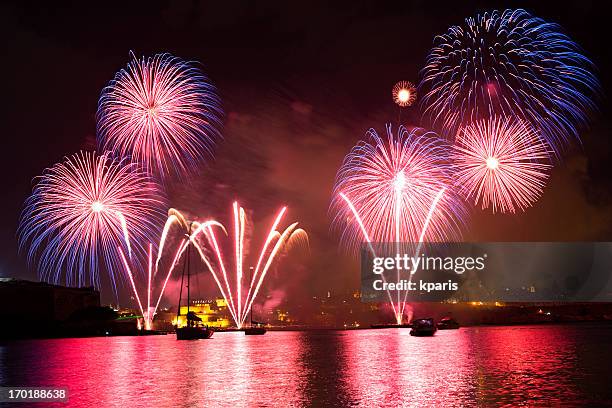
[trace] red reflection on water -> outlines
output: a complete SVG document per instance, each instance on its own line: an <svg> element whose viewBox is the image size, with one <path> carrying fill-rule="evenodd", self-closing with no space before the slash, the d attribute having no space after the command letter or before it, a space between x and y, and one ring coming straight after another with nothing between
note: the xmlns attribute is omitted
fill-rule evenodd
<svg viewBox="0 0 612 408"><path fill-rule="evenodd" d="M297 363L301 356L299 333L268 333L265 338L248 337L241 333L216 333L212 340L178 342L173 335L159 336L50 340L36 342L38 347L45 349L46 361L38 366L35 375L37 385L52 386L69 386L70 405L89 407L100 406L119 407L148 406L153 407L208 406L293 406L300 405L299 383L301 366Z"/></svg>
<svg viewBox="0 0 612 408"><path fill-rule="evenodd" d="M470 345L460 333L441 332L433 338L411 337L408 329L384 329L358 332L353 336L345 337L347 360L347 369L344 381L357 402L385 406L432 404L443 406L453 406L459 392L468 397L473 394L473 386L469 383L474 368L469 364ZM458 349L462 353L451 353Z"/></svg>
<svg viewBox="0 0 612 408"><path fill-rule="evenodd" d="M515 406L529 400L531 404L553 406L579 400L579 390L575 381L576 356L575 341L571 336L572 332L562 327L532 327L527 326L510 328L504 327L479 329L479 352L476 356L475 364L480 368L478 372L479 382L479 400L483 402L500 402ZM497 370L491 370L492 365Z"/></svg>
<svg viewBox="0 0 612 408"><path fill-rule="evenodd" d="M441 331L431 338L410 337L407 329L307 332L270 332L263 336L245 336L241 333L218 333L210 340L176 342L174 335L156 336L50 340L15 342L0 345L0 385L69 387L70 407L136 407L225 406L229 407L348 406L468 406L472 405L547 406L612 403L612 393L607 382L612 370L607 350L612 341L611 327L565 326L542 326L537 327L491 327Z"/></svg>

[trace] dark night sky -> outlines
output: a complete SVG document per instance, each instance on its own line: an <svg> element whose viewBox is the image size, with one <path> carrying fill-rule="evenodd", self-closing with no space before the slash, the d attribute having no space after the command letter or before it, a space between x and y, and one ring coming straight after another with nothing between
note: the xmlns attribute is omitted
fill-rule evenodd
<svg viewBox="0 0 612 408"><path fill-rule="evenodd" d="M22 203L31 190L33 177L68 154L95 146L95 113L100 89L127 63L130 49L140 56L166 51L188 60L199 60L220 91L226 116L223 142L218 146L216 160L194 178L192 186L174 186L169 193L172 205L202 217L211 215L225 222L229 216L230 200L237 197L252 212L260 231L281 203L291 207L287 221L299 220L310 236L311 255L285 267L271 283L287 294L303 284L310 292L358 288L358 266L338 252L337 237L330 229L327 211L334 175L344 156L370 126L383 131L385 123L397 121L397 109L391 101L390 88L401 78L415 82L434 37L462 19L493 8L522 7L543 18L560 23L599 68L604 95L610 84L609 18L605 12L590 1L580 0L561 5L558 1L518 2L457 2L405 1L396 6L356 1L333 5L298 2L122 2L64 7L52 1L39 6L31 2L0 6L0 26L4 55L2 64L3 92L1 125L3 145L0 176L3 188L0 225L0 276L35 277L17 253L15 232ZM541 200L525 214L494 216L475 210L464 235L467 241L551 241L612 240L610 104L605 96L590 128L582 132L583 146L574 146L555 170ZM407 124L419 124L416 114L404 114Z"/></svg>

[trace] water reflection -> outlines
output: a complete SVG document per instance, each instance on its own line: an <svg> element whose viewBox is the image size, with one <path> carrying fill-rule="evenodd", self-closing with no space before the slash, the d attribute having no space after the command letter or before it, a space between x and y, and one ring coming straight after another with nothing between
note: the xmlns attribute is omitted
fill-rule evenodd
<svg viewBox="0 0 612 408"><path fill-rule="evenodd" d="M434 338L414 338L403 329L306 332L270 332L264 336L245 336L241 333L217 333L211 341L177 342L173 336L130 337L48 340L13 342L0 345L0 379L2 385L53 386L68 386L70 390L70 406L102 406L117 407L150 406L172 407L183 406L279 407L298 406L392 406L587 405L612 403L612 392L606 383L612 372L607 350L612 341L612 326L542 326L503 328L463 328L457 331L440 331Z"/></svg>
<svg viewBox="0 0 612 408"><path fill-rule="evenodd" d="M432 405L453 406L453 402L460 401L468 402L474 398L474 367L470 364L471 346L462 330L451 332L439 332L434 338L411 337L406 329L389 329L386 331L364 331L345 339L347 359L347 369L344 381L357 403L368 405L372 403L377 406L394 405Z"/></svg>

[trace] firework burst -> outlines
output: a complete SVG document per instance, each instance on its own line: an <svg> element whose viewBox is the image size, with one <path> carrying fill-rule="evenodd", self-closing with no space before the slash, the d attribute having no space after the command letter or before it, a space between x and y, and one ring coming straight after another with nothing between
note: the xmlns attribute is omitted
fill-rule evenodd
<svg viewBox="0 0 612 408"><path fill-rule="evenodd" d="M497 211L514 213L518 209L523 211L530 206L540 197L551 166L548 162L551 153L532 127L520 119L499 117L476 122L460 129L454 149L455 182L460 192L473 201L475 205L481 204L482 209L492 207L493 212Z"/></svg>
<svg viewBox="0 0 612 408"><path fill-rule="evenodd" d="M227 302L229 310L238 328L243 326L248 314L269 270L276 259L293 247L308 240L306 232L302 229L297 228L297 222L291 224L283 230L277 230L288 208L283 207L278 213L258 254L257 261L251 271L251 278L245 279L245 265L248 249L245 245L246 213L235 201L233 205L234 247L234 258L235 274L233 280L228 272L230 268L227 266L212 224L203 225L197 228L191 235L190 242L194 244L206 266L211 273L222 295ZM208 256L207 252L213 255Z"/></svg>
<svg viewBox="0 0 612 408"><path fill-rule="evenodd" d="M521 9L515 10L496 11L465 20L465 25L450 27L446 34L437 36L426 62L419 88L423 114L432 119L434 126L440 126L446 135L453 137L462 124L469 123L496 115L507 116L516 116L532 124L551 148L558 153L571 137L578 137L578 127L585 124L589 113L594 107L592 96L599 90L599 83L593 72L593 64L581 52L580 48L563 33L559 25L546 22Z"/></svg>
<svg viewBox="0 0 612 408"><path fill-rule="evenodd" d="M400 81L394 85L392 91L392 95L394 103L401 107L407 107L412 105L416 100L417 95L417 91L415 87L411 82L405 81Z"/></svg>
<svg viewBox="0 0 612 408"><path fill-rule="evenodd" d="M100 264L108 273L116 292L117 271L121 269L121 259L117 248L123 248L129 255L146 253L145 243L154 232L160 215L159 207L164 203L159 188L132 163L114 161L107 155L99 155L89 152L80 152L46 170L35 185L32 195L27 199L21 217L18 232L21 251L26 249L30 264L36 266L41 279L56 284L64 282L69 286L92 286L100 288Z"/></svg>
<svg viewBox="0 0 612 408"><path fill-rule="evenodd" d="M174 174L184 177L204 159L211 156L214 142L219 136L218 130L221 116L220 103L215 89L206 76L192 63L184 61L169 54L158 54L153 57L139 60L132 53L132 59L126 69L121 70L102 92L99 102L97 116L98 143L103 151L109 150L123 157L128 156L142 165L147 172L158 175L162 180Z"/></svg>
<svg viewBox="0 0 612 408"><path fill-rule="evenodd" d="M334 216L334 224L342 229L342 241L346 247L356 251L363 239L365 230L369 241L378 242L418 242L424 226L429 224L424 236L424 241L444 241L460 237L459 224L463 216L463 209L458 199L448 187L450 183L449 150L447 145L433 133L417 128L410 131L401 126L396 136L388 125L386 137L380 137L373 128L367 132L367 140L356 145L346 157L337 175L331 209ZM442 190L446 191L439 200L434 214L430 216L430 208ZM345 221L354 219L355 211L359 214L363 224Z"/></svg>
<svg viewBox="0 0 612 408"><path fill-rule="evenodd" d="M460 236L460 225L464 212L463 205L450 188L449 148L433 133L418 128L408 131L401 126L396 136L388 125L386 138L381 138L373 129L368 132L368 140L360 143L352 149L345 159L337 175L331 209L334 216L334 223L342 232L341 241L350 250L355 250L365 241L373 255L377 256L372 242L383 242L383 251L393 251L397 254L408 250L418 253L423 242L454 240ZM402 323L406 309L406 297L397 292L396 300L386 291L398 324ZM398 269L397 281L401 280Z"/></svg>

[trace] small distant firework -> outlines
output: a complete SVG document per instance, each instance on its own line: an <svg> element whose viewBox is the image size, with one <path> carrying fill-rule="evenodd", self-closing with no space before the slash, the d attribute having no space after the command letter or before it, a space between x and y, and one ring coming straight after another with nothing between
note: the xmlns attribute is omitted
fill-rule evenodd
<svg viewBox="0 0 612 408"><path fill-rule="evenodd" d="M193 232L191 241L198 251L203 261L211 273L222 295L227 302L229 310L238 328L242 327L264 280L272 264L278 256L300 242L307 242L307 235L305 231L297 227L297 222L290 225L281 232L277 229L287 209L283 207L277 215L270 229L251 274L250 280L244 283L244 266L246 253L245 242L246 215L244 209L234 202L233 206L235 275L232 286L227 267L212 225L208 225L198 228ZM198 235L204 235L205 241L197 240ZM213 255L209 256L205 253L207 248Z"/></svg>
<svg viewBox="0 0 612 408"><path fill-rule="evenodd" d="M356 250L361 242L371 243L376 242L397 245L396 251L405 250L404 243L417 243L458 239L460 235L459 227L465 210L461 203L449 188L451 184L448 147L433 133L418 128L408 131L401 126L396 136L388 125L386 138L381 138L372 128L367 135L369 140L358 143L346 157L337 175L331 209L334 216L334 223L342 230L341 241L350 250ZM399 290L395 301L387 291L398 325L402 322L406 306L406 297L401 298Z"/></svg>
<svg viewBox="0 0 612 408"><path fill-rule="evenodd" d="M458 134L454 151L455 181L458 189L476 204L480 203L483 210L491 206L494 211L509 212L513 213L518 209L523 211L534 203L541 195L551 166L548 162L551 153L530 125L518 119L498 117L477 122L461 128Z"/></svg>
<svg viewBox="0 0 612 408"><path fill-rule="evenodd" d="M211 157L213 144L218 137L221 112L219 98L214 87L206 76L192 63L184 61L169 54L158 54L149 58L137 59L132 53L132 59L127 68L118 72L113 80L103 89L99 102L97 116L98 143L103 151L109 150L121 157L129 157L142 165L147 172L157 175L163 180L172 175L184 177L204 159Z"/></svg>
<svg viewBox="0 0 612 408"><path fill-rule="evenodd" d="M100 286L99 267L103 265L116 291L117 271L122 267L118 248L123 248L131 257L133 252L140 254L145 252L143 245L154 231L160 214L158 209L163 203L162 195L157 185L131 163L114 161L106 155L99 155L89 152L80 152L46 170L34 188L31 196L26 200L18 231L21 251L27 248L29 262L36 265L41 279L56 284L64 283L69 286Z"/></svg>
<svg viewBox="0 0 612 408"><path fill-rule="evenodd" d="M393 100L398 106L403 107L407 107L412 105L416 100L417 95L417 91L415 87L411 82L405 81L400 81L393 86L392 92Z"/></svg>
<svg viewBox="0 0 612 408"><path fill-rule="evenodd" d="M590 111L595 107L591 97L599 92L599 83L593 72L594 67L590 60L582 54L579 46L563 33L560 26L533 16L523 9L492 12L466 19L462 26L453 26L444 34L437 36L426 62L419 87L423 114L431 119L435 126L440 126L444 134L453 137L462 125L494 116L515 116L529 122L557 155L571 138L578 138L578 127L586 123Z"/></svg>

